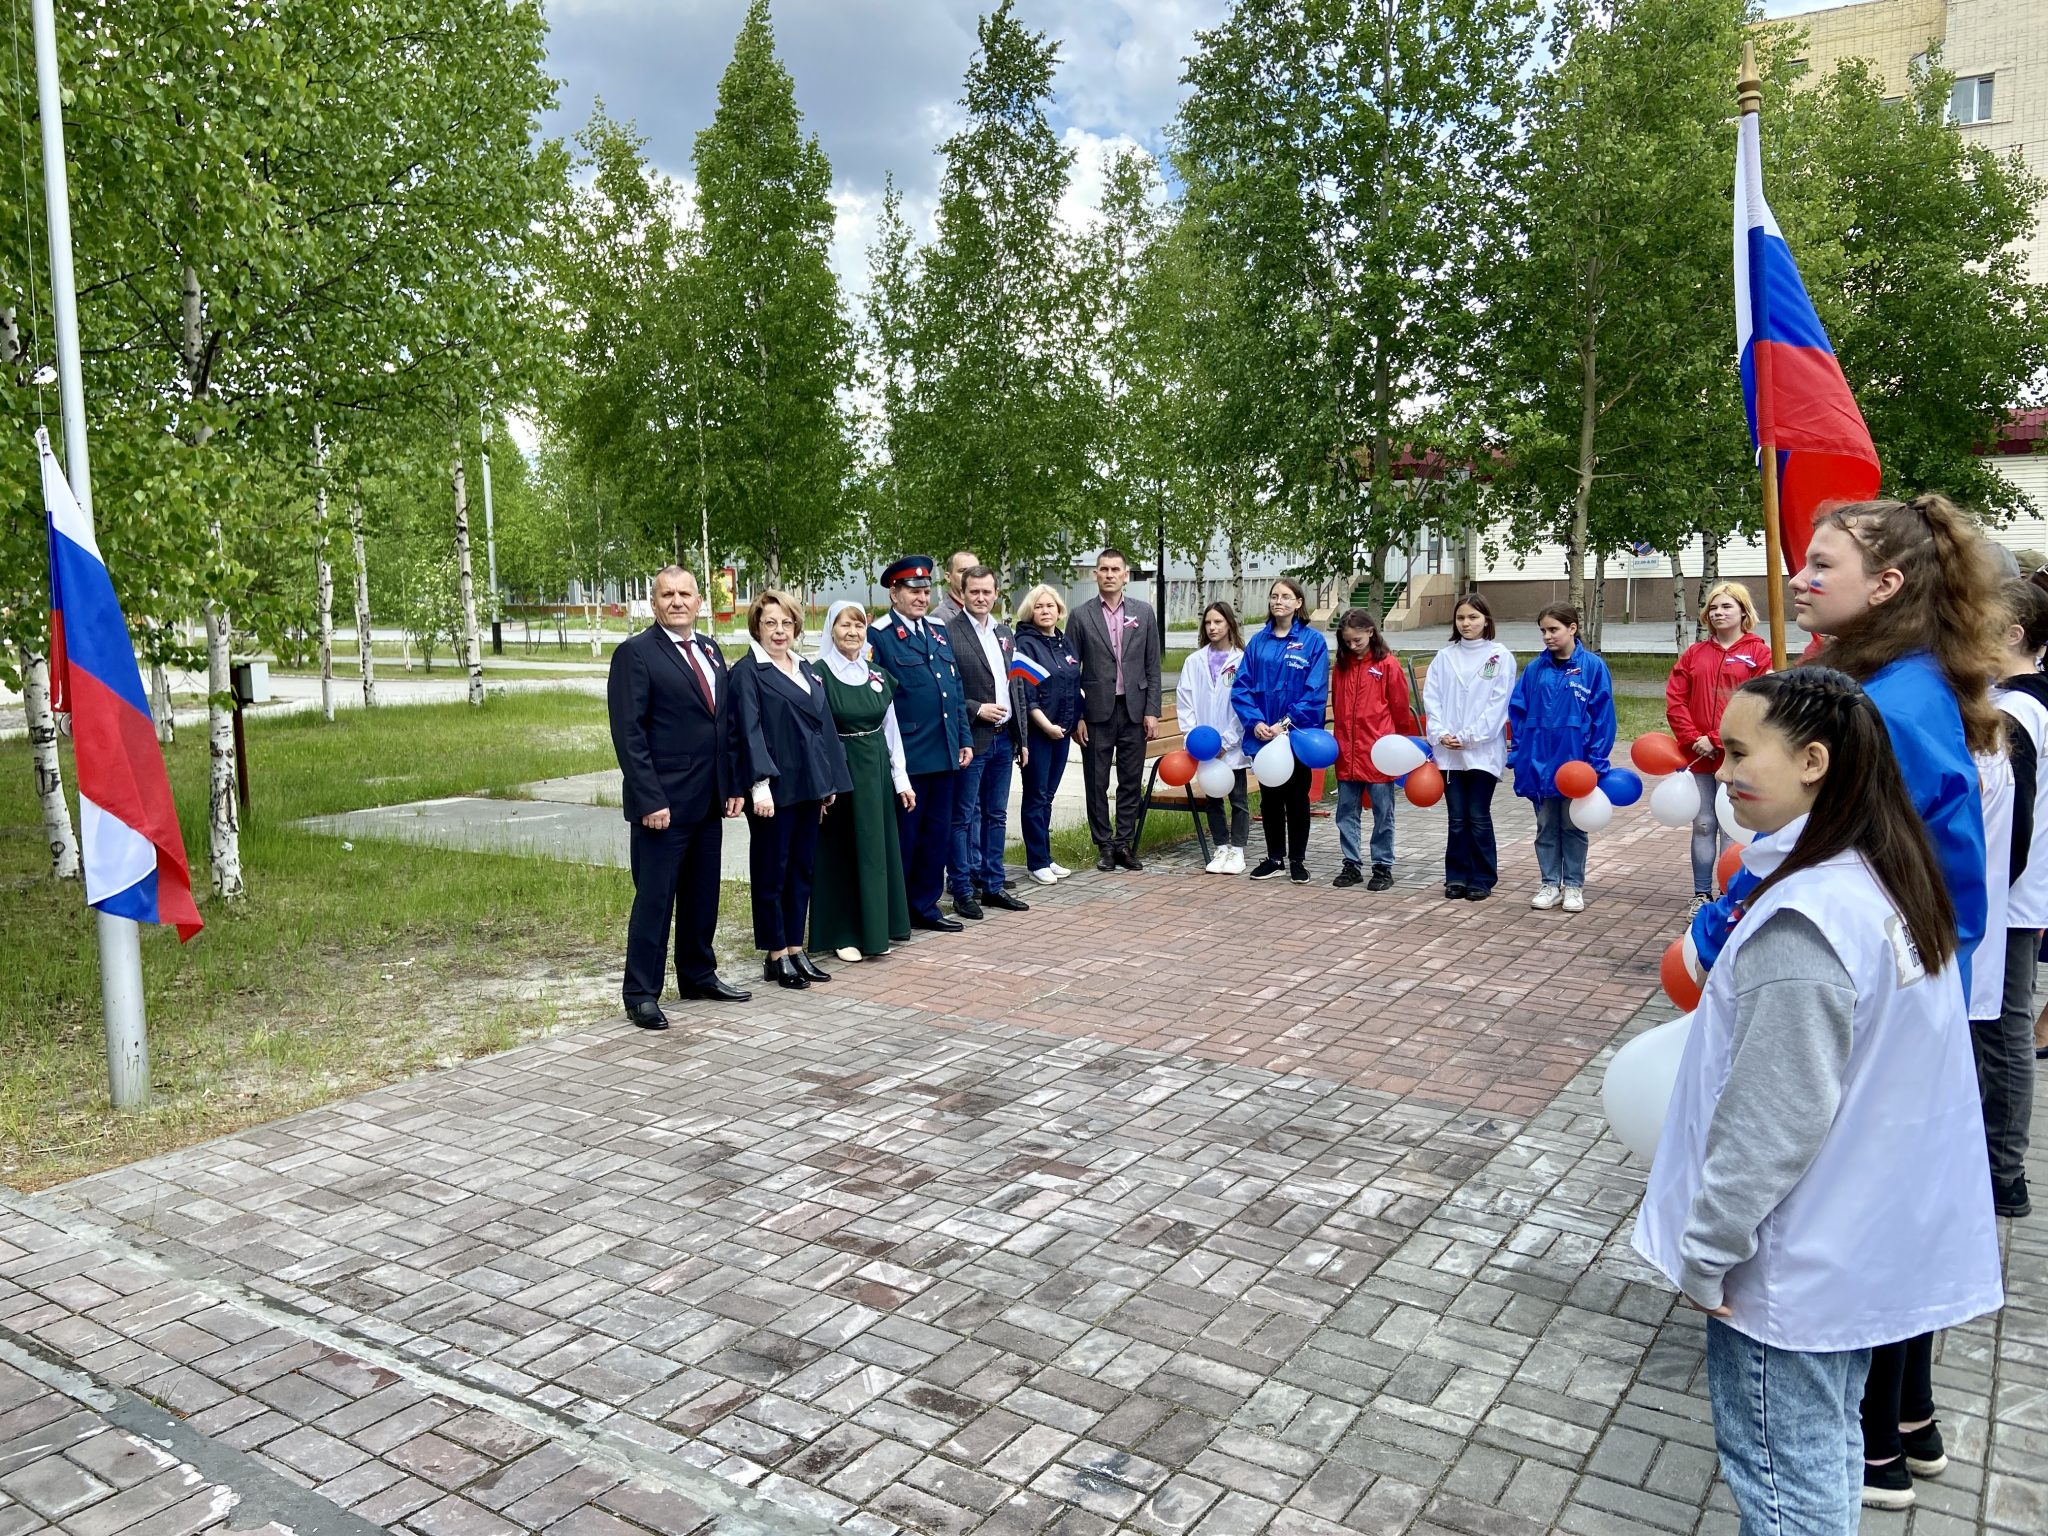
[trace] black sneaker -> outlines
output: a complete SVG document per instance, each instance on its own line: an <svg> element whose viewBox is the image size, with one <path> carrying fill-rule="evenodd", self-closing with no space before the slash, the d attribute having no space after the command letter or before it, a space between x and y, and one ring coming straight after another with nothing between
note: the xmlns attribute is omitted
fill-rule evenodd
<svg viewBox="0 0 2048 1536"><path fill-rule="evenodd" d="M1334 887L1343 888L1355 886L1361 884L1365 878L1359 864L1348 860L1343 863L1342 869L1332 882Z"/></svg>
<svg viewBox="0 0 2048 1536"><path fill-rule="evenodd" d="M1949 1463L1937 1422L1932 1422L1917 1430L1899 1432L1906 1468L1914 1478L1932 1478L1946 1469Z"/></svg>
<svg viewBox="0 0 2048 1536"><path fill-rule="evenodd" d="M1466 899L1469 893L1468 889L1465 885L1447 882L1443 889L1443 897L1448 900L1457 900Z"/></svg>
<svg viewBox="0 0 2048 1536"><path fill-rule="evenodd" d="M1367 885L1368 891L1375 892L1391 889L1393 882L1390 866L1375 864L1372 869L1371 877Z"/></svg>
<svg viewBox="0 0 2048 1536"><path fill-rule="evenodd" d="M1994 1210L1999 1217L2022 1218L2031 1215L2031 1206L2026 1176L2022 1173L2017 1175L2009 1182L1994 1181Z"/></svg>
<svg viewBox="0 0 2048 1536"><path fill-rule="evenodd" d="M1269 857L1263 860L1250 871L1249 878L1256 880L1267 880L1286 873L1286 866L1283 861Z"/></svg>
<svg viewBox="0 0 2048 1536"><path fill-rule="evenodd" d="M1863 1506L1896 1511L1911 1508L1916 1499L1911 1472L1902 1456L1878 1465L1865 1462L1861 1500Z"/></svg>
<svg viewBox="0 0 2048 1536"><path fill-rule="evenodd" d="M1305 863L1295 862L1289 865L1289 878L1294 883L1307 883L1311 877Z"/></svg>

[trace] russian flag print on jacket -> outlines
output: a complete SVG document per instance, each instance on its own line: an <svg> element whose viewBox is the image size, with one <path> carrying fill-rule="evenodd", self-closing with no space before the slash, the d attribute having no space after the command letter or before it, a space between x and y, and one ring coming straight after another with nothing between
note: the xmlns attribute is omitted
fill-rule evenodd
<svg viewBox="0 0 2048 1536"><path fill-rule="evenodd" d="M1013 656L1008 669L1008 675L1011 679L1020 680L1031 686L1035 687L1045 682L1051 674L1049 669L1029 656L1019 652Z"/></svg>
<svg viewBox="0 0 2048 1536"><path fill-rule="evenodd" d="M192 896L183 840L129 633L94 535L52 452L46 430L37 430L50 548L52 707L72 716L87 902L110 915L175 926L183 942L203 927Z"/></svg>
<svg viewBox="0 0 2048 1536"><path fill-rule="evenodd" d="M1878 457L1866 425L1763 193L1758 115L1751 111L1740 118L1734 197L1734 283L1739 365L1752 445L1773 444L1778 454L1781 535L1788 576L1801 568L1816 515L1825 503L1863 500L1875 495L1881 482Z"/></svg>

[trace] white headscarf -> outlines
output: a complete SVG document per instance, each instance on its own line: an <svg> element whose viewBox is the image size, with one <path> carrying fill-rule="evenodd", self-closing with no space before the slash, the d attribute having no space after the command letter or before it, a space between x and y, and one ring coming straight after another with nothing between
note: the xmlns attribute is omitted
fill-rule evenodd
<svg viewBox="0 0 2048 1536"><path fill-rule="evenodd" d="M837 618L848 609L858 609L865 613L864 605L848 600L839 600L828 606L820 648L820 659L843 684L864 685L870 676L867 659L868 649L864 644L860 656L849 660L840 649L833 634Z"/></svg>

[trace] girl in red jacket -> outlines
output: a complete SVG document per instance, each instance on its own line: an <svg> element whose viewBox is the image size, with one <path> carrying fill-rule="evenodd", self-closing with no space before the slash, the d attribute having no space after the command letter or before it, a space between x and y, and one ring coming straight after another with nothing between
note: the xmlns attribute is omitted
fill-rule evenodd
<svg viewBox="0 0 2048 1536"><path fill-rule="evenodd" d="M1770 644L1755 633L1756 611L1749 591L1740 583L1723 581L1708 590L1698 619L1711 637L1691 645L1680 656L1667 683L1667 718L1676 741L1693 754L1692 768L1701 801L1692 829L1691 854L1694 894L1690 915L1712 900L1715 864L1727 841L1716 818L1716 773L1722 761L1719 727L1728 698L1737 688L1772 669Z"/></svg>
<svg viewBox="0 0 2048 1536"><path fill-rule="evenodd" d="M1369 792L1373 815L1369 891L1383 891L1393 884L1395 783L1371 763L1372 744L1387 734L1414 735L1418 730L1410 705L1410 683L1369 612L1354 607L1342 614L1337 627L1336 658L1332 684L1335 734L1339 745L1337 823L1344 866L1333 882L1336 887L1355 886L1365 879L1360 862L1361 804Z"/></svg>

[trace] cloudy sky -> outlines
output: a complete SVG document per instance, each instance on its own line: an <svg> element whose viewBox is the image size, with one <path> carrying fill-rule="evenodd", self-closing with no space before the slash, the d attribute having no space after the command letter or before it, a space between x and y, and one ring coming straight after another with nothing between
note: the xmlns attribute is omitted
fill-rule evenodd
<svg viewBox="0 0 2048 1536"><path fill-rule="evenodd" d="M935 149L957 123L963 73L974 49L977 18L994 0L775 0L773 14L779 52L794 81L798 106L832 163L839 216L834 263L854 287L865 286L865 251L885 174L893 171L918 222L928 219L941 167ZM549 0L551 70L561 82L560 105L544 129L567 136L581 126L599 97L613 116L636 123L657 166L687 180L695 134L708 122L747 0ZM1061 43L1053 124L1079 156L1070 208L1075 213L1092 204L1106 152L1127 141L1157 151L1180 97L1179 77L1198 30L1218 24L1230 0L1018 0L1022 20ZM1771 15L1813 8L1812 0L1766 0Z"/></svg>

